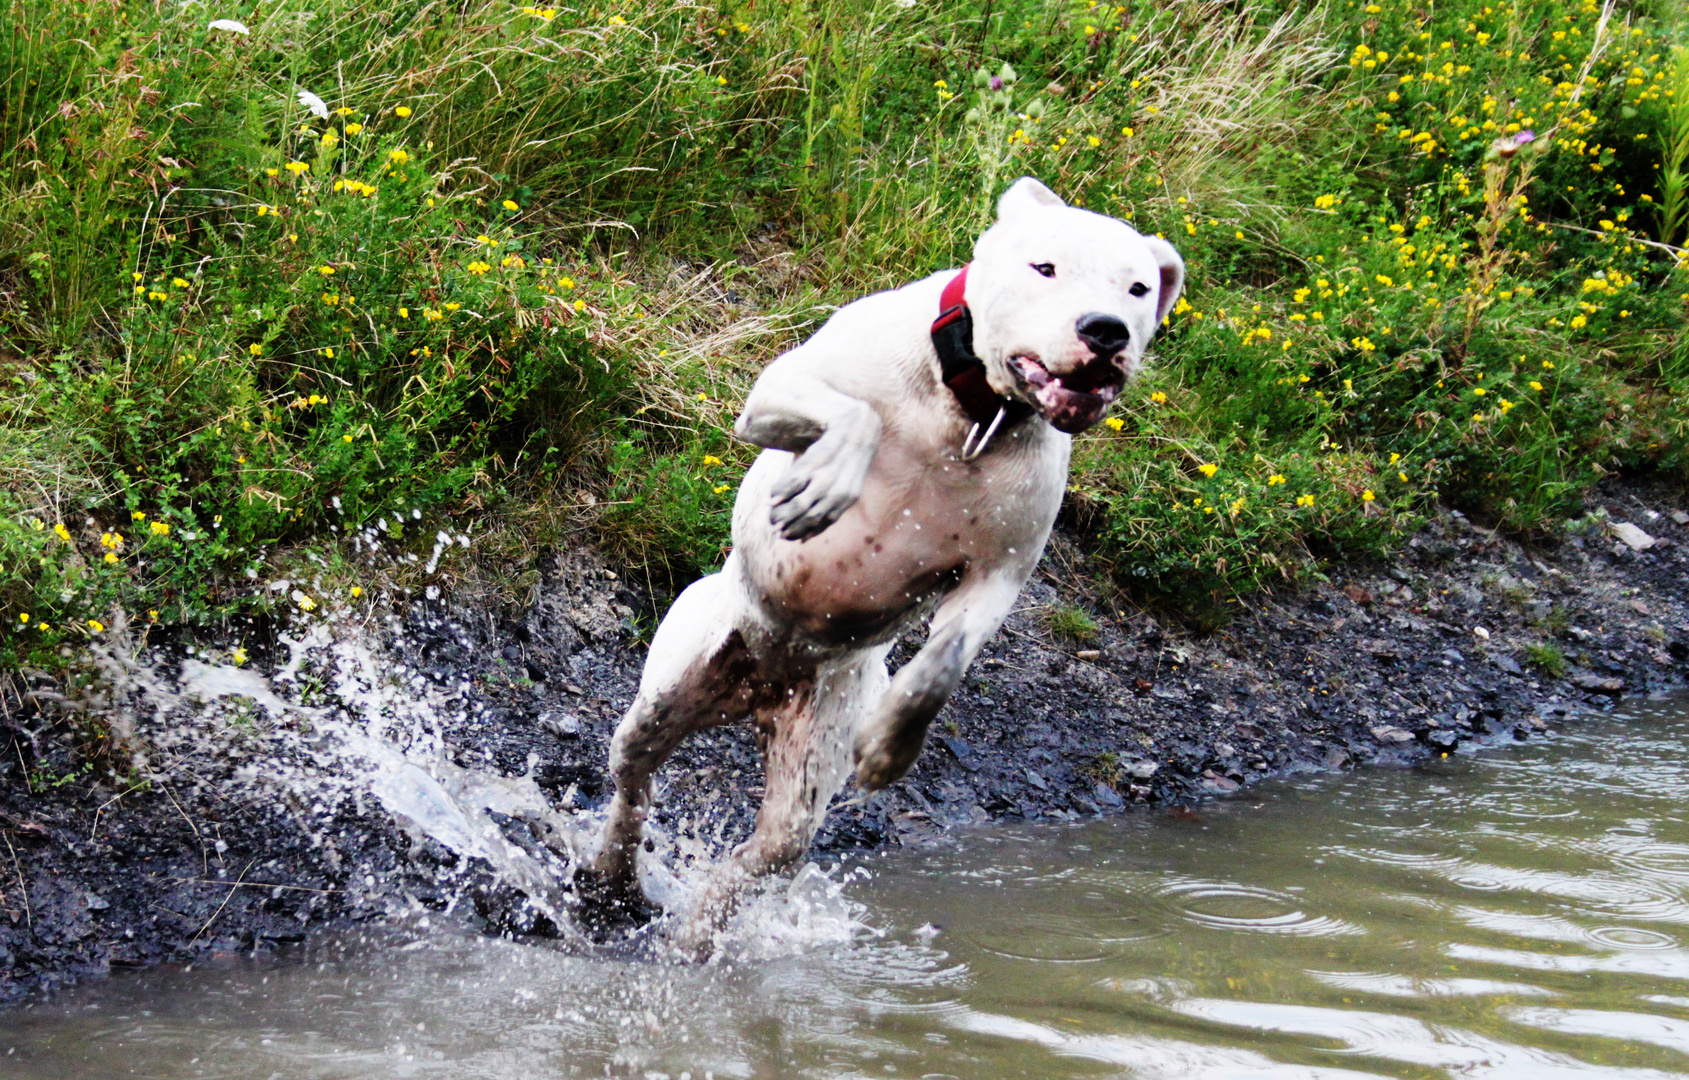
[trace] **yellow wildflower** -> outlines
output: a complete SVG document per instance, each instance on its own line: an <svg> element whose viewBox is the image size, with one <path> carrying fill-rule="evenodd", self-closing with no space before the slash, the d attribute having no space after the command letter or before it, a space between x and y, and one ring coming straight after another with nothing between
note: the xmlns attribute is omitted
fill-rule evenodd
<svg viewBox="0 0 1689 1080"><path fill-rule="evenodd" d="M509 198L502 201L502 205L505 209L513 212L520 210L519 204Z"/></svg>
<svg viewBox="0 0 1689 1080"><path fill-rule="evenodd" d="M1119 417L1110 417L1105 420L1105 424L1111 429L1117 432L1122 430L1124 426L1124 421Z"/></svg>
<svg viewBox="0 0 1689 1080"><path fill-rule="evenodd" d="M1155 391L1149 395L1149 399L1152 403L1159 404L1165 404L1168 400L1168 396L1163 392L1159 391Z"/></svg>
<svg viewBox="0 0 1689 1080"><path fill-rule="evenodd" d="M1198 471L1202 473L1205 477L1211 478L1218 472L1218 466L1211 463L1206 463L1198 466Z"/></svg>
<svg viewBox="0 0 1689 1080"><path fill-rule="evenodd" d="M409 118L412 114L412 110L409 106L401 105L394 108L394 113L401 118Z"/></svg>
<svg viewBox="0 0 1689 1080"><path fill-rule="evenodd" d="M1364 490L1361 497L1364 502L1371 502L1375 500L1375 494L1372 490L1368 489Z"/></svg>
<svg viewBox="0 0 1689 1080"><path fill-rule="evenodd" d="M92 631L96 633L103 632L106 626L96 619L89 619L86 626Z"/></svg>

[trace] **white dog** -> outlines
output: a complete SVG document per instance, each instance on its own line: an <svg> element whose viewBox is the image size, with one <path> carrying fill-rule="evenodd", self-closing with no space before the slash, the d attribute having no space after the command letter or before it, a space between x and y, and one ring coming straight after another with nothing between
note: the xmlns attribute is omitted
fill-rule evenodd
<svg viewBox="0 0 1689 1080"><path fill-rule="evenodd" d="M928 726L956 688L968 664L1004 620L1042 553L1064 492L1072 435L1093 425L1140 364L1145 347L1183 288L1183 261L1171 245L1112 218L1068 206L1033 178L1022 178L1000 199L998 221L978 239L972 264L842 307L810 340L777 358L759 377L736 424L736 436L765 448L743 480L732 520L733 551L720 572L697 581L680 595L655 634L636 699L615 733L609 761L616 789L595 862L578 883L590 907L631 915L643 909L634 867L653 774L688 733L716 725L753 718L765 760L766 791L753 834L714 872L696 910L676 935L681 948L702 957L750 879L785 867L805 854L832 798L852 770L865 790L881 789L909 772L923 746ZM883 662L894 642L930 612L928 642L892 679Z"/></svg>

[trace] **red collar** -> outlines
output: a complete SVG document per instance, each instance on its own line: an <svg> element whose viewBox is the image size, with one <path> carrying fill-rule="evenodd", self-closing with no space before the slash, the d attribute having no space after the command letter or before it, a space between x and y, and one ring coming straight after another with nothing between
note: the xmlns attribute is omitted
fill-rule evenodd
<svg viewBox="0 0 1689 1080"><path fill-rule="evenodd" d="M941 379L951 391L962 409L976 425L991 425L1002 411L1004 422L1011 424L1030 414L1031 408L1024 403L999 396L989 387L983 363L973 352L971 311L964 300L968 267L964 266L945 286L941 295L940 314L931 326L930 335L941 365Z"/></svg>

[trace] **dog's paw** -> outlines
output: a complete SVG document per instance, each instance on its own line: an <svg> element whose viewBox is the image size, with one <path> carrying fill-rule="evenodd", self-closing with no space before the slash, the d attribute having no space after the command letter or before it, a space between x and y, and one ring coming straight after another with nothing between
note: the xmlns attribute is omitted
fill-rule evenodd
<svg viewBox="0 0 1689 1080"><path fill-rule="evenodd" d="M836 522L859 499L873 452L854 447L845 440L824 437L792 461L785 476L774 486L769 520L786 540L800 540L820 533Z"/></svg>
<svg viewBox="0 0 1689 1080"><path fill-rule="evenodd" d="M858 786L867 792L878 791L899 780L911 770L924 747L925 728L911 737L884 737L859 739L855 749L856 767L855 777Z"/></svg>
<svg viewBox="0 0 1689 1080"><path fill-rule="evenodd" d="M854 747L857 783L865 790L872 791L888 786L909 772L923 749L929 726L951 696L965 669L967 656L960 636L945 642L931 643L897 674L872 717L862 726Z"/></svg>
<svg viewBox="0 0 1689 1080"><path fill-rule="evenodd" d="M574 918L583 931L590 937L601 941L620 936L644 926L663 914L663 909L646 898L636 884L608 878L588 865L576 869L572 882Z"/></svg>
<svg viewBox="0 0 1689 1080"><path fill-rule="evenodd" d="M718 929L710 918L695 915L675 928L668 938L668 949L675 958L683 962L698 964L706 963L716 951Z"/></svg>

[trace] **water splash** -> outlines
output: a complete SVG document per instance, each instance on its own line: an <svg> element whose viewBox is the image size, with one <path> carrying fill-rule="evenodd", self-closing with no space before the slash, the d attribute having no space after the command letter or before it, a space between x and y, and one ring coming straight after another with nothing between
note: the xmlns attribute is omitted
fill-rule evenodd
<svg viewBox="0 0 1689 1080"><path fill-rule="evenodd" d="M584 954L598 951L572 918L572 871L591 855L603 815L579 805L572 786L555 804L534 779L535 754L526 775L510 777L453 762L444 733L478 707L462 687L442 687L391 657L381 644L321 622L294 636L281 636L288 657L271 674L202 657L186 659L173 683L142 664L129 677L131 695L151 699L153 722L142 737L207 750L234 731L257 730L260 716L267 745L236 773L241 784L303 810L326 845L348 811L366 820L374 805L420 843L429 840L460 858L454 872L459 882L448 912L457 906L483 866L550 924L523 923L553 934ZM863 909L842 896L843 885L809 863L789 882L771 879L755 890L721 938L721 962L771 959L872 934L862 919ZM640 854L639 871L643 890L670 915L615 951L664 958L663 930L687 913L730 838L711 834L675 836L653 823L645 830L651 846Z"/></svg>

